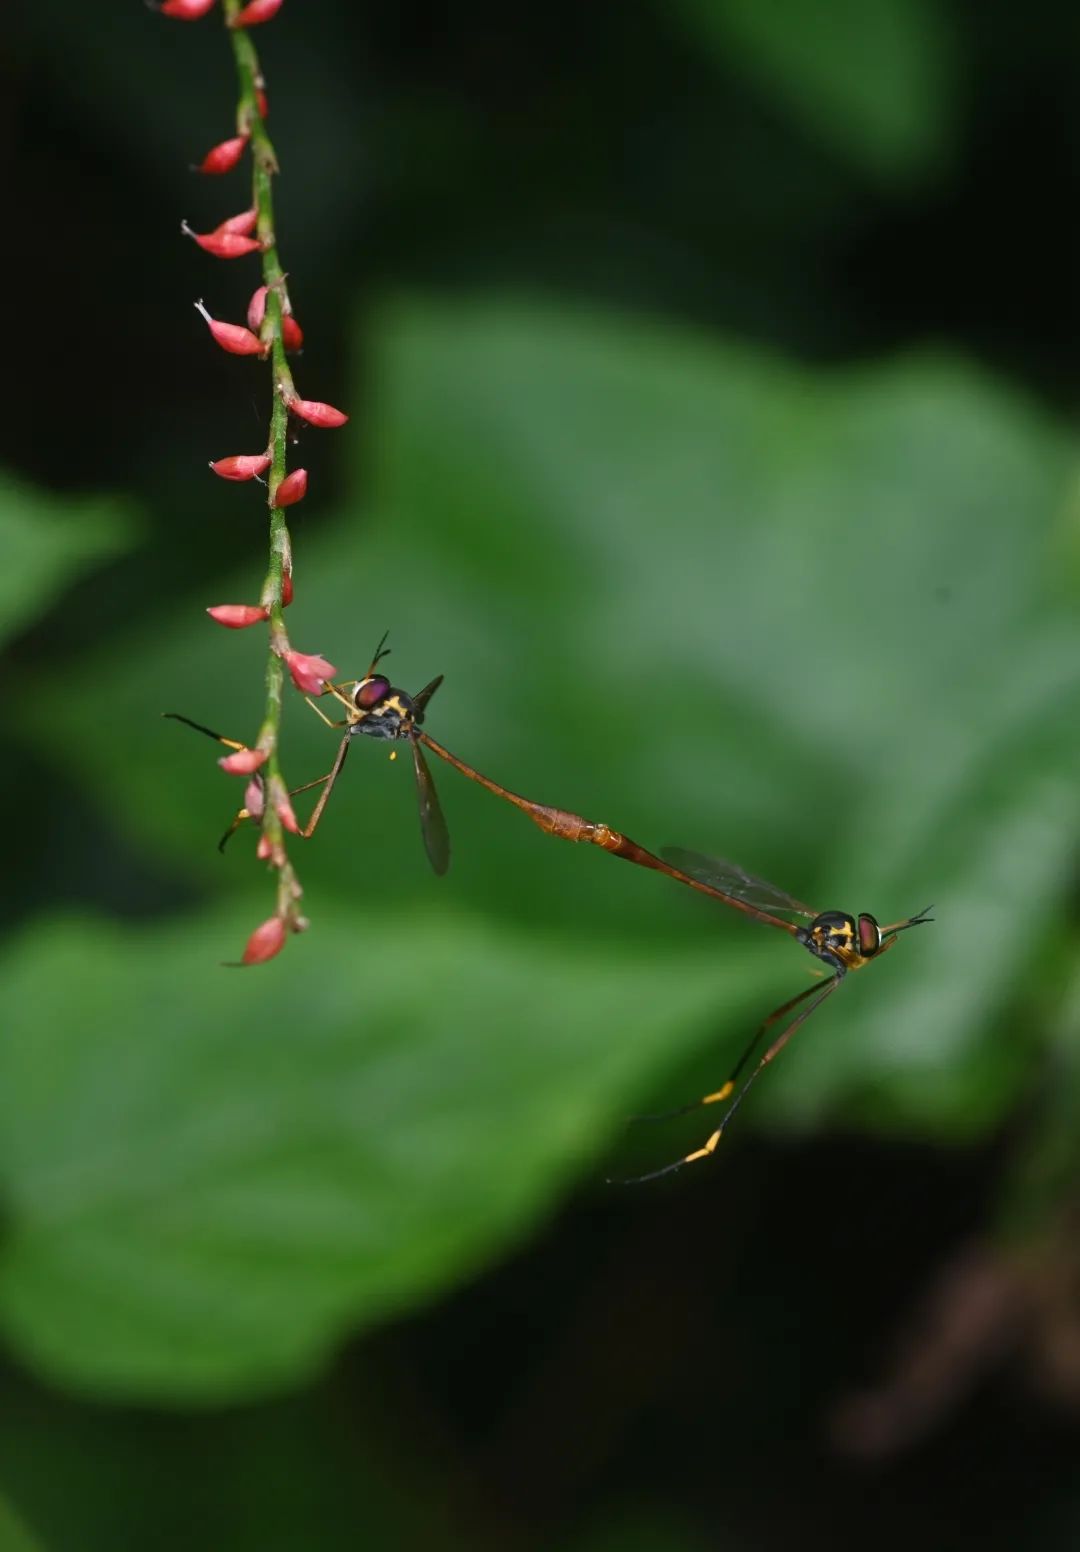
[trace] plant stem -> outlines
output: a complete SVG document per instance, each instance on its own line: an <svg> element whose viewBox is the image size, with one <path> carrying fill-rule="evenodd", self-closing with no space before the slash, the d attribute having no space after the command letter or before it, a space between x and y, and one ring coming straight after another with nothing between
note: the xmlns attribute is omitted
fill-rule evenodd
<svg viewBox="0 0 1080 1552"><path fill-rule="evenodd" d="M284 674L283 654L290 649L283 613L283 591L285 575L291 575L291 541L284 508L275 506L276 492L286 474L288 413L285 397L293 386L285 351L281 320L289 307L285 275L277 251L273 205L272 181L279 164L259 105L265 82L249 31L229 25L241 10L242 0L223 0L224 21L232 44L238 79L237 131L250 137L253 171L252 203L257 212L256 232L262 244L262 277L267 290L261 337L271 345L272 397L268 451L271 459L268 483L269 525L269 561L260 601L269 610L269 648L265 676L266 698L265 713L256 744L269 753L265 773L267 794L288 789L280 770L278 753L283 702ZM285 852L283 826L273 801L266 802L261 826L273 865L278 869L278 912L296 930L306 925L297 909L302 889Z"/></svg>

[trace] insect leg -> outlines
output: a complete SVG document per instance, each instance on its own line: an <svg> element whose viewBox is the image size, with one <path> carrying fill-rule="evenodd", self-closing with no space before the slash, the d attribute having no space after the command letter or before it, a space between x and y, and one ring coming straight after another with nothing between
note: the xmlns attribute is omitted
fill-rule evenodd
<svg viewBox="0 0 1080 1552"><path fill-rule="evenodd" d="M725 1130L757 1077L776 1057L800 1027L841 982L844 975L837 973L822 986L808 988L775 1010L760 1027L751 1045L740 1060L736 1073L748 1058L759 1036L812 992L816 994L787 1026L767 1049L735 1095L721 1121L702 1147L665 1166L640 1176L613 1182L621 1184L636 1184L655 1179L676 1171L685 1165L712 1156ZM734 1088L734 1077L715 1095L707 1097L698 1104L714 1102L730 1096Z"/></svg>

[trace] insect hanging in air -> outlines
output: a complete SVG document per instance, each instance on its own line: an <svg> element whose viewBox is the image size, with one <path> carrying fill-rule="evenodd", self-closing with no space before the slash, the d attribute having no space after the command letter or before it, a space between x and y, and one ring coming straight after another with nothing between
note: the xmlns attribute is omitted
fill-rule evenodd
<svg viewBox="0 0 1080 1552"><path fill-rule="evenodd" d="M593 844L632 863L660 872L763 923L787 932L832 972L774 1009L757 1029L722 1088L690 1104L648 1119L667 1119L709 1105L731 1101L720 1122L700 1148L656 1170L617 1183L634 1184L657 1178L711 1155L754 1081L850 972L861 969L890 949L903 931L930 921L930 905L913 917L881 927L867 912L854 917L839 911L818 912L777 887L755 878L736 864L678 848L663 848L660 857L604 823L589 821L571 812L539 804L503 787L463 762L422 731L418 736L428 748L473 781L517 807L545 832L566 840ZM795 1015L770 1044L739 1088L737 1081L765 1034L789 1014Z"/></svg>
<svg viewBox="0 0 1080 1552"><path fill-rule="evenodd" d="M663 872L758 921L787 932L831 971L823 982L816 982L774 1009L758 1027L721 1088L689 1104L642 1120L663 1120L714 1104L728 1103L720 1121L701 1147L658 1169L617 1183L630 1184L656 1179L713 1154L725 1130L757 1077L776 1057L803 1024L840 985L848 973L863 968L894 946L900 933L933 920L930 905L916 915L883 927L867 912L854 916L838 911L817 912L779 888L751 875L734 863L678 848L663 848ZM768 1046L740 1085L738 1079L765 1035L789 1014L795 1014Z"/></svg>
<svg viewBox="0 0 1080 1552"><path fill-rule="evenodd" d="M432 868L439 875L446 873L450 858L449 834L431 774L419 745L419 730L428 702L443 681L440 674L412 697L377 672L379 664L388 654L385 634L363 679L326 684L324 692L342 704L346 716L332 721L309 696L307 702L329 727L346 729L329 773L290 791L290 797L321 786L322 790L307 824L299 832L305 839L313 835L343 767L353 740L358 736L408 742L412 754L422 838ZM176 712L166 714L236 751L246 747ZM217 845L223 849L231 834L252 815L242 808Z"/></svg>

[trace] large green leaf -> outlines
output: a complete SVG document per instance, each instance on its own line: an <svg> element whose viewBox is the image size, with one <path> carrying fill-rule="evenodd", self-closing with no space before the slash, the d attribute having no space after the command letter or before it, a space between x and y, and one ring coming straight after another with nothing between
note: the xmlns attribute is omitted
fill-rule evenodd
<svg viewBox="0 0 1080 1552"><path fill-rule="evenodd" d="M644 325L530 306L460 306L392 311L377 334L376 419L364 443L370 502L310 537L297 522L297 598L288 615L295 644L360 673L385 625L394 628L393 672L410 689L445 671L428 719L433 734L503 781L623 827L649 845L671 841L730 854L825 908L869 909L891 921L934 901L937 919L840 991L769 1075L747 1112L806 1126L841 1107L870 1124L961 1138L992 1126L1011 1103L1038 1033L1005 1018L1068 891L1080 790L1080 631L1054 600L1054 534L1074 451L1053 425L966 367L933 358L823 375ZM196 1396L272 1385L309 1367L349 1325L428 1295L525 1230L568 1181L650 1088L672 1102L714 1086L757 1016L803 987L810 962L794 945L648 873L553 841L449 771L438 774L456 845L450 877L432 880L419 845L406 765L373 745L355 750L317 838L299 857L313 931L264 973L232 976L214 969L243 939L234 917L157 935L67 930L24 945L5 1004L18 1025L0 1069L0 1136L18 1227L0 1287L7 1330L42 1363L87 1385ZM87 661L58 744L49 680L19 716L44 750L79 750L78 779L108 821L220 894L250 873L252 837L240 835L223 863L212 844L239 790L214 768L214 747L157 716L175 708L243 737L258 725L263 633L216 631L200 605L254 594L251 578L227 582ZM288 768L298 782L328 765L335 741L295 697L288 706ZM701 1130L650 1133L647 1160L664 1161Z"/></svg>
<svg viewBox="0 0 1080 1552"><path fill-rule="evenodd" d="M907 178L937 164L948 146L955 95L953 82L955 49L938 0L732 0L679 0L675 9L704 45L751 75L808 131L843 157L879 176Z"/></svg>
<svg viewBox="0 0 1080 1552"><path fill-rule="evenodd" d="M716 973L706 960L596 952L443 911L401 918L344 914L260 972L230 972L213 963L219 944L243 941L237 917L135 933L89 923L56 925L10 951L3 969L7 1015L0 1051L0 1165L10 1222L0 1265L0 1318L9 1337L43 1370L76 1386L136 1396L202 1399L264 1390L305 1375L351 1326L400 1310L528 1231L561 1184L586 1162L598 1172L642 1070L691 1040L715 1000ZM737 1003L759 967L729 960L723 971Z"/></svg>

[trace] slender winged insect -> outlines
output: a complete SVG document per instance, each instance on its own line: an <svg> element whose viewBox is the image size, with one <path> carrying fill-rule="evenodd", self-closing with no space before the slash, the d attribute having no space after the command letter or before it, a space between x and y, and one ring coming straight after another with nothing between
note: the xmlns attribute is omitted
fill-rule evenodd
<svg viewBox="0 0 1080 1552"><path fill-rule="evenodd" d="M429 699L442 682L441 674L412 697L376 671L386 653L384 636L363 679L326 684L325 691L344 707L345 717L334 722L308 697L309 703L327 725L346 730L329 773L292 791L290 796L321 786L322 791L302 835L309 838L317 827L355 736L408 741L412 752L422 834L426 851L436 874L447 871L450 849L446 824L421 745L472 781L518 808L546 833L569 841L596 845L625 860L662 873L762 923L785 931L827 967L831 973L775 1008L758 1027L721 1089L683 1107L643 1119L660 1120L730 1101L719 1122L702 1147L658 1169L619 1183L634 1184L660 1177L713 1154L725 1130L755 1080L850 972L862 968L891 948L903 931L930 921L930 905L916 915L883 927L868 913L818 912L779 888L753 876L734 863L677 848L665 848L660 857L606 824L525 798L482 774L435 741L421 726ZM794 1014L763 1052L740 1086L737 1081L766 1034L789 1014ZM167 714L236 751L246 747L179 714ZM250 815L241 809L219 843L219 848Z"/></svg>
<svg viewBox="0 0 1080 1552"><path fill-rule="evenodd" d="M817 912L779 888L753 876L734 863L678 848L664 848L662 871L758 921L790 934L831 971L825 980L815 982L773 1010L758 1027L723 1085L716 1091L677 1109L641 1119L662 1120L713 1104L727 1104L720 1121L701 1147L662 1167L620 1183L635 1184L671 1173L686 1164L710 1157L754 1081L775 1058L803 1024L840 985L848 973L862 968L894 946L900 933L931 921L929 906L912 917L882 927L873 916L863 913L855 917L840 911ZM740 1076L766 1034L790 1014L794 1015L771 1041L739 1087Z"/></svg>
<svg viewBox="0 0 1080 1552"><path fill-rule="evenodd" d="M377 672L379 663L388 655L384 636L363 679L326 685L324 693L332 696L344 707L345 717L332 721L309 696L308 703L329 727L346 729L332 767L326 775L290 791L290 797L321 786L322 790L308 822L299 833L309 839L318 825L355 737L362 736L385 740L406 740L412 754L422 838L431 866L437 874L444 874L449 866L450 846L448 831L431 774L420 747L419 729L429 700L443 681L440 674L413 697L393 686L385 676ZM167 715L203 733L227 747L238 751L246 747L178 713ZM230 836L250 816L246 809L241 809L218 844L222 850Z"/></svg>

